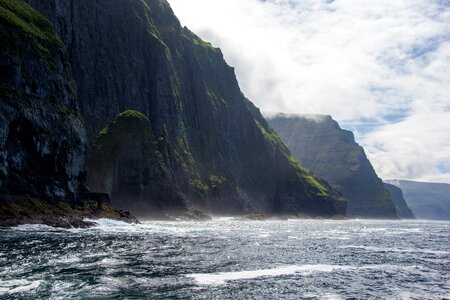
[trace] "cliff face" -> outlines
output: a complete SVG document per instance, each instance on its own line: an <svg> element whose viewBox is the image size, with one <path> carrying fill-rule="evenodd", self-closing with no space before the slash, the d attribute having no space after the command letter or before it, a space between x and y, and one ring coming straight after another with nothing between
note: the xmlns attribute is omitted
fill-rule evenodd
<svg viewBox="0 0 450 300"><path fill-rule="evenodd" d="M114 218L131 219L128 214L112 209L108 204L108 195L93 194L88 191L85 185L85 158L87 139L85 128L80 116L75 96L75 85L70 75L70 67L65 48L49 22L22 0L0 0L0 226L7 226L25 223L44 223L49 225L66 227L93 225L82 220L82 216L106 216Z"/></svg>
<svg viewBox="0 0 450 300"><path fill-rule="evenodd" d="M75 200L82 187L84 164L85 148L87 141L85 130L79 116L74 94L74 84L68 72L69 66L66 53L63 44L51 27L49 22L22 1L12 1L0 0L0 7L0 71L1 76L0 99L0 193L2 199L19 195L27 195L52 200Z"/></svg>
<svg viewBox="0 0 450 300"><path fill-rule="evenodd" d="M396 208L397 215L401 218L404 219L415 219L414 215L408 206L404 198L402 190L396 186L392 185L393 184L384 183L385 187L389 192Z"/></svg>
<svg viewBox="0 0 450 300"><path fill-rule="evenodd" d="M450 220L450 184L418 182L403 180L389 180L388 183L399 187L402 191L407 204L418 219L439 220Z"/></svg>
<svg viewBox="0 0 450 300"><path fill-rule="evenodd" d="M389 192L385 189L381 180L376 174L365 154L364 149L355 142L352 132L341 129L336 121L329 116L317 115L306 115L288 116L281 114L269 119L270 126L275 129L282 140L293 152L295 156L313 172L326 180L337 190L341 192L347 201L347 215L359 217L397 218L395 207L390 197Z"/></svg>
<svg viewBox="0 0 450 300"><path fill-rule="evenodd" d="M30 4L45 15L53 24L68 49L69 56L78 90L77 96L82 114L86 122L89 144L94 145L100 132L123 111L132 109L148 117L153 142L166 139L161 149L145 151L146 159L159 165L164 178L162 186L171 181L172 193L159 193L158 202L201 208L214 213L260 212L295 213L300 212L323 215L332 215L343 211L345 204L327 184L314 176L298 162L270 128L259 112L241 93L233 69L226 64L220 50L203 41L186 28L182 28L165 0L111 0L85 1L63 0L29 0ZM124 161L133 161L137 153L120 152L119 159L101 165L123 170L115 174L131 174L137 170ZM112 181L120 186L106 188L106 190L119 189L122 199L137 192L126 189L128 179L116 178ZM142 201L155 202L150 192L142 192L139 197ZM92 186L103 189L95 178L98 174L89 178ZM91 169L96 163L97 149L92 149ZM100 169L101 174L110 174L108 170Z"/></svg>

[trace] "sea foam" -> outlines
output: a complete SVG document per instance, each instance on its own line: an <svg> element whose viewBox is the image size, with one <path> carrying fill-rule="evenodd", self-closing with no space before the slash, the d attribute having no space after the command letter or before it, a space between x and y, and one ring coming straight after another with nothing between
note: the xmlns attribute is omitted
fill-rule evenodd
<svg viewBox="0 0 450 300"><path fill-rule="evenodd" d="M307 276L316 273L326 273L348 271L362 269L381 271L416 270L421 269L420 267L415 265L405 266L386 264L356 266L342 265L313 264L315 265L299 265L283 266L275 268L246 271L226 272L189 274L185 276L194 279L198 285L223 285L230 281L253 279L265 277L275 277L293 275Z"/></svg>
<svg viewBox="0 0 450 300"><path fill-rule="evenodd" d="M284 266L276 268L255 270L251 271L223 272L216 273L194 274L185 275L189 278L193 278L199 285L220 285L224 284L228 281L252 279L263 277L274 277L298 274L303 275L308 275L315 272L332 272L339 269L344 270L353 268L349 266L344 266L320 264L313 265L298 265Z"/></svg>

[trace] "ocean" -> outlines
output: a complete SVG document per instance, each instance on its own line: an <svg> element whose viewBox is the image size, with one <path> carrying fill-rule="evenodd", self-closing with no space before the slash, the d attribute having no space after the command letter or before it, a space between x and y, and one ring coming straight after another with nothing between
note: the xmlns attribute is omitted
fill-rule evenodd
<svg viewBox="0 0 450 300"><path fill-rule="evenodd" d="M57 229L39 225L27 225L9 229L0 229L0 299L446 299L450 299L450 222L413 221L327 220L244 221L230 218L220 218L202 222L146 222L142 224L130 224L103 219L98 221L99 226L88 229Z"/></svg>

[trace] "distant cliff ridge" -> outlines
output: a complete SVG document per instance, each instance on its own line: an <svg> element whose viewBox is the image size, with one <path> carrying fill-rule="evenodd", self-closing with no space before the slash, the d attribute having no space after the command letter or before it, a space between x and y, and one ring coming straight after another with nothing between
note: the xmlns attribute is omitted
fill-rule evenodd
<svg viewBox="0 0 450 300"><path fill-rule="evenodd" d="M395 205L397 214L400 218L405 219L415 219L415 217L413 213L410 208L409 208L405 199L404 198L402 190L398 187L394 185L386 183L384 183L385 188L390 192L391 198Z"/></svg>
<svg viewBox="0 0 450 300"><path fill-rule="evenodd" d="M450 184L440 183L417 182L404 180L388 180L386 182L402 189L404 197L410 209L418 219L441 220L450 220Z"/></svg>
<svg viewBox="0 0 450 300"><path fill-rule="evenodd" d="M197 209L220 214L236 214L254 212L273 214L304 214L330 216L343 213L346 205L337 192L299 163L268 125L257 108L246 99L240 90L233 69L227 65L220 50L207 43L186 28L182 27L165 0L108 0L86 1L60 0L28 0L30 4L48 19L61 40L59 44L67 48L67 62L73 77L73 105L79 107L80 130L83 140L80 147L88 146L88 183L93 190L111 193L113 204L141 212L144 205L148 210L180 209L193 210ZM79 153L79 169L69 168L70 172L83 172L84 153Z"/></svg>
<svg viewBox="0 0 450 300"><path fill-rule="evenodd" d="M279 114L269 116L268 121L270 125L277 133L285 144L292 150L294 155L308 168L314 173L328 181L334 188L342 193L348 204L347 209L347 215L357 217L392 218L397 218L396 209L388 192L367 158L363 148L356 143L352 132L340 128L337 122L329 116L319 115L291 115Z"/></svg>

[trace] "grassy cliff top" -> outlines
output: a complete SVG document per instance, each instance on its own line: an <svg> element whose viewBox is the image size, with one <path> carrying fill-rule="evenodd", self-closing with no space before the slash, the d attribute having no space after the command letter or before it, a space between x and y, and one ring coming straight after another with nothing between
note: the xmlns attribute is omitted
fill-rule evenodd
<svg viewBox="0 0 450 300"><path fill-rule="evenodd" d="M5 52L13 55L32 45L36 55L43 56L47 60L51 59L53 51L58 50L64 50L64 45L58 36L54 31L49 21L36 11L23 0L0 0L0 37L2 41L0 48L1 52Z"/></svg>

